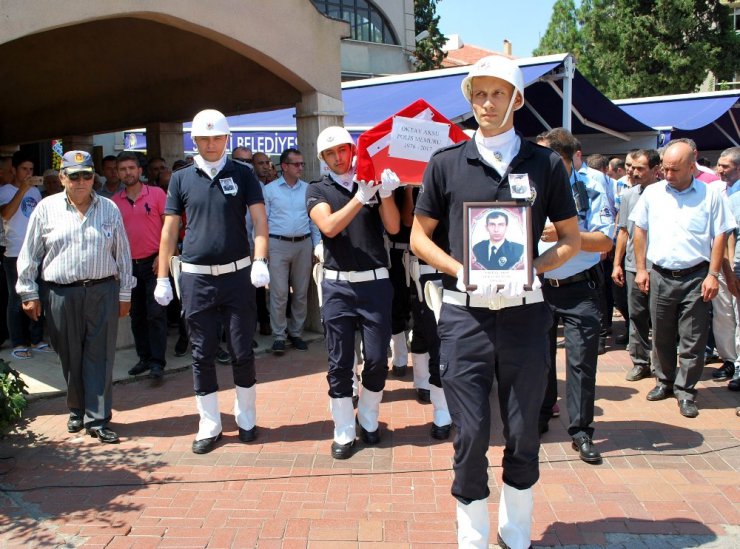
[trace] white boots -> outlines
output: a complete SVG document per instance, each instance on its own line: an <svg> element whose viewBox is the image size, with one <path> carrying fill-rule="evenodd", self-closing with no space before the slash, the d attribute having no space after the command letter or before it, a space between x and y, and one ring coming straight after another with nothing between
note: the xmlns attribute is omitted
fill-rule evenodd
<svg viewBox="0 0 740 549"><path fill-rule="evenodd" d="M192 452L196 454L205 454L213 450L215 443L222 437L222 428L217 391L206 395L196 395L196 403L200 418L198 432L195 439L192 444Z"/></svg>
<svg viewBox="0 0 740 549"><path fill-rule="evenodd" d="M429 353L412 353L412 359L414 386L417 393L417 397L420 402L425 404L430 402L429 364Z"/></svg>
<svg viewBox="0 0 740 549"><path fill-rule="evenodd" d="M252 442L256 437L256 384L249 388L235 386L236 396L234 406L234 416L239 429L239 437L242 442Z"/></svg>
<svg viewBox="0 0 740 549"><path fill-rule="evenodd" d="M531 526L533 507L533 499L532 488L520 490L503 483L500 500L499 509L498 531L500 539L511 549L528 549L531 544Z"/></svg>
<svg viewBox="0 0 740 549"><path fill-rule="evenodd" d="M498 532L499 544L503 543L509 549L528 549L531 545L531 525L533 506L532 488L524 490L519 490L504 483L502 488L499 507ZM472 549L487 548L489 543L490 524L487 506L487 499L473 501L467 505L457 501L458 547L462 549Z"/></svg>
<svg viewBox="0 0 740 549"><path fill-rule="evenodd" d="M357 420L360 427L360 433L363 441L369 444L377 444L380 440L378 425L379 411L379 407L383 394L382 390L377 392L371 391L363 386L360 395L357 410Z"/></svg>
<svg viewBox="0 0 740 549"><path fill-rule="evenodd" d="M221 419L218 401L218 393L214 392L203 396L196 395L196 404L200 417L198 433L195 440L202 440L215 437L221 434L222 430Z"/></svg>
<svg viewBox="0 0 740 549"><path fill-rule="evenodd" d="M330 398L330 408L334 424L334 436L331 448L331 454L334 459L348 459L352 454L352 450L355 439L355 422L353 402L352 398L344 397L346 398Z"/></svg>
<svg viewBox="0 0 740 549"><path fill-rule="evenodd" d="M451 429L452 420L448 408L445 396L442 388L430 384L430 399L434 409L433 416L433 422L431 430L431 436L438 440L445 440L449 438Z"/></svg>
<svg viewBox="0 0 740 549"><path fill-rule="evenodd" d="M458 547L461 549L487 549L489 540L490 524L487 506L487 499L476 500L466 505L457 500Z"/></svg>
<svg viewBox="0 0 740 549"><path fill-rule="evenodd" d="M402 377L405 375L408 362L408 351L405 331L392 335L390 342L390 346L392 358L392 374L396 377Z"/></svg>

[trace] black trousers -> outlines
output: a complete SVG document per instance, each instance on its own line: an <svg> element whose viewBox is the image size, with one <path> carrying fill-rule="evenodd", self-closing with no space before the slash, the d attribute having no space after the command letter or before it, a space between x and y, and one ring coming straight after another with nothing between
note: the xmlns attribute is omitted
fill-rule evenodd
<svg viewBox="0 0 740 549"><path fill-rule="evenodd" d="M139 359L152 365L157 364L163 367L166 365L167 325L167 308L158 304L154 298L154 290L156 286L156 276L152 270L153 260L132 264L132 272L138 283L132 290L130 315L131 321L131 327L134 338L136 350Z"/></svg>
<svg viewBox="0 0 740 549"><path fill-rule="evenodd" d="M389 272L391 283L393 287L392 314L392 334L396 334L407 331L410 317L410 290L406 283L406 276L403 261L404 250L396 249L391 248L389 253L391 260Z"/></svg>
<svg viewBox="0 0 740 549"><path fill-rule="evenodd" d="M388 370L387 351L391 336L391 306L393 289L388 279L359 282L335 281L324 279L322 286L323 305L320 311L325 334L328 356L328 371L329 397L334 398L351 397L354 372L355 346L355 331L359 328L362 340L364 359L362 377L362 385L374 393L384 389Z"/></svg>
<svg viewBox="0 0 740 549"><path fill-rule="evenodd" d="M497 393L506 444L502 461L504 482L518 489L528 489L539 479L539 447L538 416L544 393L548 366L547 335L553 318L546 304L542 302L495 311L443 304L439 323L441 380L452 420L456 428L454 444L454 479L452 485L452 496L466 504L489 497L487 455L490 437L491 417L489 398L495 378L498 383Z"/></svg>
<svg viewBox="0 0 740 549"><path fill-rule="evenodd" d="M413 321L413 335L409 349L411 353L420 354L429 353L429 382L437 387L442 388L439 368L440 346L440 341L437 331L437 323L433 312L424 301L419 301L417 294L416 285L412 283L411 292L411 314ZM422 292L427 281L441 279L441 274L421 275L420 280Z"/></svg>
<svg viewBox="0 0 740 549"><path fill-rule="evenodd" d="M601 297L597 280L578 282L555 288L545 284L543 288L545 297L550 306L554 321L549 340L551 369L548 376L547 389L542 407L541 422L546 422L552 416L552 408L557 401L556 350L557 323L562 320L564 328L566 359L566 402L569 418L568 434L573 438L582 435L593 436L593 421L599 334L601 325L600 306Z"/></svg>
<svg viewBox="0 0 740 549"><path fill-rule="evenodd" d="M180 282L183 313L187 324L192 349L194 390L197 395L203 396L218 391L218 385L215 364L215 359L219 346L222 326L225 331L228 349L232 358L233 377L235 385L248 388L256 383L252 343L256 322L255 289L250 280L251 267L234 272L219 276L182 273Z"/></svg>

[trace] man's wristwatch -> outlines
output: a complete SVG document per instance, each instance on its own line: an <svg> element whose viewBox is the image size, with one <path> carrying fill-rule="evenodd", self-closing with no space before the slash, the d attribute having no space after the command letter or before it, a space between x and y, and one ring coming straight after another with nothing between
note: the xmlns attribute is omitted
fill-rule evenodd
<svg viewBox="0 0 740 549"><path fill-rule="evenodd" d="M267 266L268 262L268 258L264 257L256 257L252 260L255 262L262 262L266 264Z"/></svg>
<svg viewBox="0 0 740 549"><path fill-rule="evenodd" d="M709 275L714 277L718 279L721 273L713 271L709 271L708 274Z"/></svg>

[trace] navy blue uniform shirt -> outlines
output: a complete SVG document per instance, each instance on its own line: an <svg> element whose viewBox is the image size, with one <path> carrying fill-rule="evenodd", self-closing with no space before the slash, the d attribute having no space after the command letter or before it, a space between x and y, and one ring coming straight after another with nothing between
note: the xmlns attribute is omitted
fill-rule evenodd
<svg viewBox="0 0 740 549"><path fill-rule="evenodd" d="M182 260L189 263L204 265L218 265L233 262L251 255L245 219L248 207L256 203L264 203L261 187L250 168L228 160L225 166L212 180L194 164L173 173L168 190L165 214L186 215L186 228L182 252Z"/></svg>
<svg viewBox="0 0 740 549"><path fill-rule="evenodd" d="M529 201L531 208L533 252L537 256L537 243L540 239L547 217L555 223L576 216L576 210L567 173L560 156L551 150L526 141L521 137L520 151L512 161L503 178L491 167L482 161L474 140L458 143L439 150L432 157L424 173L422 189L416 204L415 213L438 221L443 233L448 235L449 247L442 249L459 262L464 263L464 235L463 202L512 201L507 174L528 174L532 196ZM456 281L454 277L444 274L443 281L445 288L454 290ZM435 240L438 246L442 247L440 242Z"/></svg>
<svg viewBox="0 0 740 549"><path fill-rule="evenodd" d="M384 245L383 236L384 227L379 213L380 199L376 194L370 204L363 206L346 228L333 238L322 235L325 253L324 268L341 271L364 271L388 266L388 256ZM306 208L309 215L313 207L321 203L327 203L333 212L337 212L353 199L356 189L356 182L351 192L333 181L330 177L325 176L320 180L311 184L306 193Z"/></svg>

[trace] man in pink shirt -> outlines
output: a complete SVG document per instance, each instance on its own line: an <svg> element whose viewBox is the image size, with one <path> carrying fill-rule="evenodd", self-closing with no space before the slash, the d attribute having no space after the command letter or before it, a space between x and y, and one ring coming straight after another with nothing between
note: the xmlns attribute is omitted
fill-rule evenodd
<svg viewBox="0 0 740 549"><path fill-rule="evenodd" d="M136 287L132 291L131 308L130 313L132 330L139 362L128 371L129 375L137 375L149 371L149 377L156 381L161 380L166 363L165 356L167 337L167 327L166 308L158 304L153 297L156 284L157 262L166 196L163 190L158 187L142 184L141 179L142 170L137 156L133 153L123 152L117 156L117 173L124 186L123 190L114 194L111 198L120 210L130 245L133 265L133 274L137 281Z"/></svg>

